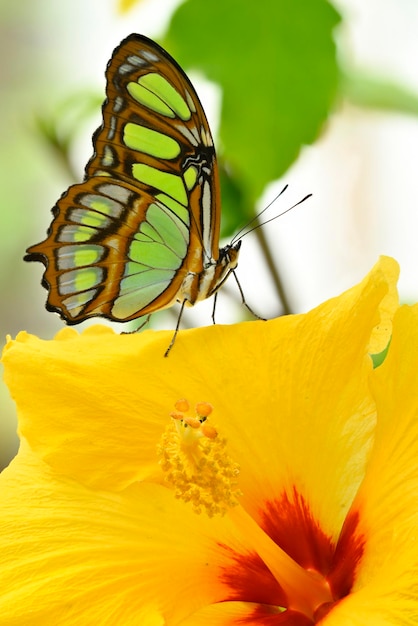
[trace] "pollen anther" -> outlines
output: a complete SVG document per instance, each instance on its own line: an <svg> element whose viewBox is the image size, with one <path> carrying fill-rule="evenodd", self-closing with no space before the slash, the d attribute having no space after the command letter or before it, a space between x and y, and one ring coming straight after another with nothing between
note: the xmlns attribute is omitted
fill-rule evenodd
<svg viewBox="0 0 418 626"><path fill-rule="evenodd" d="M184 424L196 429L200 428L201 427L201 423L199 419L195 417L184 417L183 422L184 420Z"/></svg>
<svg viewBox="0 0 418 626"><path fill-rule="evenodd" d="M185 399L180 399L174 405L177 410L178 411L182 413L183 413L189 410L189 404L187 400Z"/></svg>
<svg viewBox="0 0 418 626"><path fill-rule="evenodd" d="M165 475L165 482L174 489L176 497L192 504L194 511L198 513L204 511L210 516L217 514L224 514L229 508L238 504L237 498L240 494L237 485L239 467L228 455L226 449L226 440L218 435L216 428L206 420L214 409L209 403L201 402L196 405L194 416L184 414L189 410L189 403L183 399L175 403L176 412L171 413L172 421L163 434L158 450L160 465Z"/></svg>
<svg viewBox="0 0 418 626"><path fill-rule="evenodd" d="M198 416L202 418L206 418L212 413L213 409L212 405L209 405L211 404L205 402L201 402L196 404L196 412Z"/></svg>
<svg viewBox="0 0 418 626"><path fill-rule="evenodd" d="M177 412L171 412L169 416L175 420L182 420L184 416L183 413Z"/></svg>
<svg viewBox="0 0 418 626"><path fill-rule="evenodd" d="M208 439L213 439L217 437L217 432L215 428L211 425L206 423L201 424L201 429L205 437L210 438Z"/></svg>

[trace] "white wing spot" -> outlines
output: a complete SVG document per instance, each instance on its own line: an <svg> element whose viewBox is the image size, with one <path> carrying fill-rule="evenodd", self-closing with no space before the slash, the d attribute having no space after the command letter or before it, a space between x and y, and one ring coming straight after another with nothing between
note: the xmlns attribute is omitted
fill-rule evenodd
<svg viewBox="0 0 418 626"><path fill-rule="evenodd" d="M152 62L157 62L159 61L159 57L157 55L150 51L142 51L142 55L145 60Z"/></svg>
<svg viewBox="0 0 418 626"><path fill-rule="evenodd" d="M193 132L188 128L184 125L180 124L176 125L175 124L176 129L189 141L192 145L197 147L199 144L199 140L197 132L197 130L194 126Z"/></svg>
<svg viewBox="0 0 418 626"><path fill-rule="evenodd" d="M185 90L185 93L187 104L189 108L192 113L196 113L196 107L193 99L188 91L189 90Z"/></svg>
<svg viewBox="0 0 418 626"><path fill-rule="evenodd" d="M118 67L118 74L123 76L131 73L136 69L135 66L125 62Z"/></svg>
<svg viewBox="0 0 418 626"><path fill-rule="evenodd" d="M115 99L113 106L113 110L115 113L119 113L123 108L124 104L124 100L121 96L117 96Z"/></svg>
<svg viewBox="0 0 418 626"><path fill-rule="evenodd" d="M202 214L203 236L203 244L205 253L208 259L211 259L212 243L211 218L211 189L209 183L205 180L202 190Z"/></svg>
<svg viewBox="0 0 418 626"><path fill-rule="evenodd" d="M128 63L132 64L133 66L140 67L147 65L147 63L144 59L139 56L135 55L131 55L126 58Z"/></svg>
<svg viewBox="0 0 418 626"><path fill-rule="evenodd" d="M117 119L113 114L110 118L110 123L107 138L110 141L114 139L117 125Z"/></svg>

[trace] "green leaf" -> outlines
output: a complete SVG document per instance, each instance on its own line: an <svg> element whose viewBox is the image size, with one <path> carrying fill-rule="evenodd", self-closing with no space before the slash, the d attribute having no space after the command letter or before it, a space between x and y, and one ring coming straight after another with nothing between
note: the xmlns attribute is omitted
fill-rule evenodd
<svg viewBox="0 0 418 626"><path fill-rule="evenodd" d="M77 175L72 169L70 154L74 142L77 137L80 126L93 114L97 114L100 109L103 99L93 92L83 90L71 94L48 110L34 115L34 127L39 136L42 140L52 151L70 175L71 180L77 180Z"/></svg>
<svg viewBox="0 0 418 626"><path fill-rule="evenodd" d="M241 228L246 225L250 218L251 214L251 207L247 205L245 200L240 182L236 180L221 158L219 164L220 183L222 192L222 208L221 231L221 237L228 238L235 233Z"/></svg>
<svg viewBox="0 0 418 626"><path fill-rule="evenodd" d="M381 365L384 361L387 355L390 346L391 340L390 340L387 346L379 353L370 355L372 360L373 366L374 370L375 369Z"/></svg>
<svg viewBox="0 0 418 626"><path fill-rule="evenodd" d="M202 70L207 78L220 84L223 90L223 99L218 147L235 179L240 181L249 206L259 196L267 183L281 176L297 157L302 145L314 142L334 102L337 87L338 73L332 32L339 20L338 12L325 0L277 0L273 2L250 3L239 0L187 0L174 14L164 44L184 68Z"/></svg>

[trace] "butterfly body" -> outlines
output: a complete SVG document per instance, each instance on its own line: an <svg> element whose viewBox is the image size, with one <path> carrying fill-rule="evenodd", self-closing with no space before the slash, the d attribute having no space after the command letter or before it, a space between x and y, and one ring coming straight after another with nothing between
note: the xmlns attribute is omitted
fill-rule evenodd
<svg viewBox="0 0 418 626"><path fill-rule="evenodd" d="M107 98L103 106L103 123L93 136L94 154L87 165L84 182L70 187L53 208L54 218L45 240L29 248L25 260L40 261L45 265L43 284L48 290L47 308L58 313L71 325L93 316L103 316L115 321L128 321L171 306L177 301L190 306L214 294L237 265L240 242L219 249L220 206L219 180L214 145L205 115L192 85L177 63L159 46L145 37L132 34L115 50L107 68Z"/></svg>

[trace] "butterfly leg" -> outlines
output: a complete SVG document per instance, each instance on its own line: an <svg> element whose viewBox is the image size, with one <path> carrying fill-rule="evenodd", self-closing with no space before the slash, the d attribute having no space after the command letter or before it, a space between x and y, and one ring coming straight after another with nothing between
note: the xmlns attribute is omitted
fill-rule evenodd
<svg viewBox="0 0 418 626"><path fill-rule="evenodd" d="M185 303L186 303L186 299L185 298L182 302L175 329L170 343L164 355L164 357L168 357L169 354L171 350L174 345L179 328L184 309Z"/></svg>
<svg viewBox="0 0 418 626"><path fill-rule="evenodd" d="M231 270L238 287L241 296L242 302L242 303L247 309L255 318L259 320L266 321L266 319L260 316L256 313L253 310L248 304L245 299L244 293L241 286L237 276L234 270Z"/></svg>
<svg viewBox="0 0 418 626"><path fill-rule="evenodd" d="M124 331L120 334L132 334L140 331L149 321L151 317L151 314L149 314L145 317L147 318L141 323L139 327L133 330L129 331Z"/></svg>
<svg viewBox="0 0 418 626"><path fill-rule="evenodd" d="M216 291L214 295L213 305L212 314L211 316L213 324L216 324L215 317L215 313L216 309L218 292Z"/></svg>

